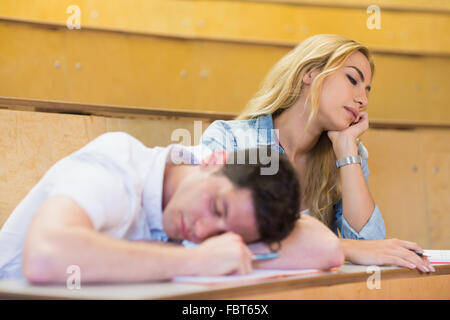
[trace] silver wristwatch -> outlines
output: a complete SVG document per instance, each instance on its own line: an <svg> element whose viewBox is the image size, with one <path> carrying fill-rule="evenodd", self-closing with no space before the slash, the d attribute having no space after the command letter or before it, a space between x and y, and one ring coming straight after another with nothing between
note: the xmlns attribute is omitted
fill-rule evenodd
<svg viewBox="0 0 450 320"><path fill-rule="evenodd" d="M336 161L336 165L338 169L339 168L346 165L359 163L360 165L362 162L362 157L360 156L347 156L349 157L342 158Z"/></svg>

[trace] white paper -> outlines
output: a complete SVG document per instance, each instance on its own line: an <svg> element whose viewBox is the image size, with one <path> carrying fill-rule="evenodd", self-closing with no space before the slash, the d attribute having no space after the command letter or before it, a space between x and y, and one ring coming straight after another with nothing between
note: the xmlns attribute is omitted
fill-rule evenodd
<svg viewBox="0 0 450 320"><path fill-rule="evenodd" d="M424 250L424 253L429 256L428 259L432 264L449 264L450 262L450 250Z"/></svg>

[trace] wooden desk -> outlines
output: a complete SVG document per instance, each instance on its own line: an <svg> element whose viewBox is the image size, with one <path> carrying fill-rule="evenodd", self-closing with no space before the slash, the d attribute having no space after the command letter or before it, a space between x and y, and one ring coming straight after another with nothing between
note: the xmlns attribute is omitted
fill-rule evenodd
<svg viewBox="0 0 450 320"><path fill-rule="evenodd" d="M82 285L81 289L68 289L64 286L33 286L23 281L0 281L0 299L16 298L25 299L159 299L290 299L298 300L312 299L450 299L450 265L435 265L436 273L423 274L416 270L393 267L381 267L380 289L368 289L367 282L372 273L367 273L367 266L343 265L338 272L293 277L240 284L212 286L183 284L166 282L118 285Z"/></svg>

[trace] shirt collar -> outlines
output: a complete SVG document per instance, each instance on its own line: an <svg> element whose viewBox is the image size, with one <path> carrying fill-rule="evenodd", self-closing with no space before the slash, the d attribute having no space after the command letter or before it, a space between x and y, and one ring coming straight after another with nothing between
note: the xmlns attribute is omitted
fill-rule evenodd
<svg viewBox="0 0 450 320"><path fill-rule="evenodd" d="M284 149L279 145L277 137L275 134L275 130L273 124L273 118L271 113L267 115L263 115L256 118L255 127L258 133L258 145L270 145L274 149L280 153L284 153Z"/></svg>
<svg viewBox="0 0 450 320"><path fill-rule="evenodd" d="M157 151L156 159L145 182L145 186L143 191L142 206L146 216L146 220L150 230L150 239L154 241L169 241L168 237L164 230L162 220L163 211L162 208L162 203L164 176L165 169L167 163L180 164L194 164L198 163L194 153L193 147L187 147L180 145L173 144L161 149Z"/></svg>

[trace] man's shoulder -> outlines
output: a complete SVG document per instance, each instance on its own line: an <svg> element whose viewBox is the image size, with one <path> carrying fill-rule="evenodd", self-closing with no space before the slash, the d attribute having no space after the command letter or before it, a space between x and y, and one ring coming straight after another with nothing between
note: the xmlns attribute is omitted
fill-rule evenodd
<svg viewBox="0 0 450 320"><path fill-rule="evenodd" d="M134 144L138 144L143 145L141 141L129 134L125 132L115 131L117 132L110 132L104 133L100 135L90 142L89 144L109 144L113 145Z"/></svg>
<svg viewBox="0 0 450 320"><path fill-rule="evenodd" d="M85 168L86 170L99 166L111 172L134 172L146 172L153 162L160 158L159 154L163 152L165 148L154 147L152 148L146 146L139 140L127 133L123 132L108 132L97 137L80 149L71 154L65 158L61 159L55 166L60 168L68 165L72 166L75 165L79 168Z"/></svg>
<svg viewBox="0 0 450 320"><path fill-rule="evenodd" d="M125 154L134 153L137 151L145 150L149 149L142 142L131 135L125 132L108 132L100 135L91 141L78 151L74 154L106 154L110 155L117 154Z"/></svg>

